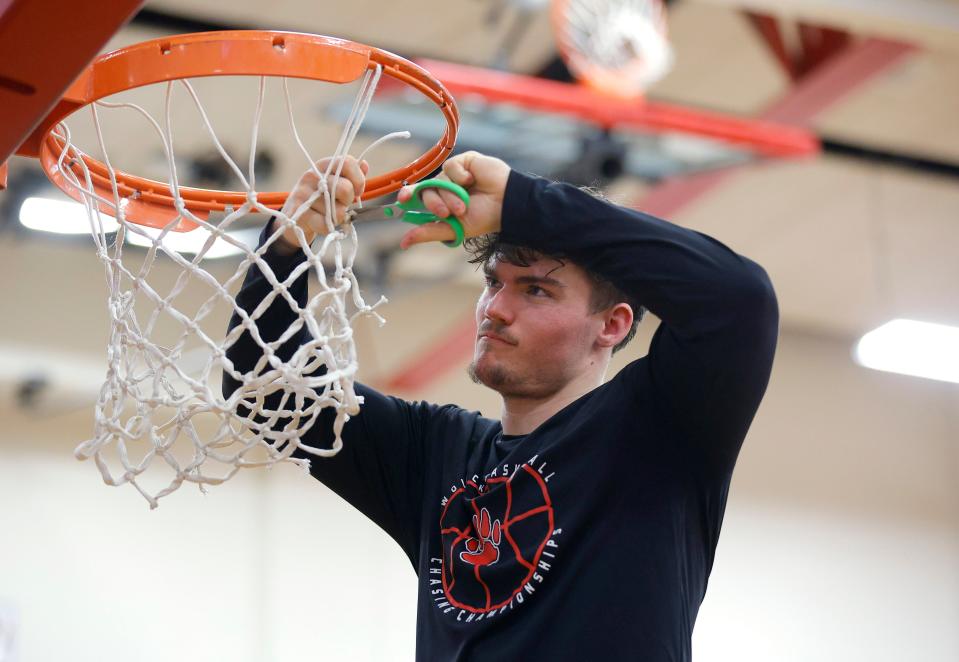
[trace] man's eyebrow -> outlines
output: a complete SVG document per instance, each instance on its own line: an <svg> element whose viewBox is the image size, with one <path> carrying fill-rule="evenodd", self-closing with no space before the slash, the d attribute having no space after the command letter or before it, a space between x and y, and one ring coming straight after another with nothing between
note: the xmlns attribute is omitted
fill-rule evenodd
<svg viewBox="0 0 959 662"><path fill-rule="evenodd" d="M561 281L548 276L520 276L515 279L518 284L535 284L548 285L561 288L565 288L567 286Z"/></svg>
<svg viewBox="0 0 959 662"><path fill-rule="evenodd" d="M518 276L514 281L519 284L532 284L547 285L565 289L566 284L561 281L547 275L543 276L526 275L524 276ZM488 265L483 265L483 272L486 277L497 278L496 268Z"/></svg>

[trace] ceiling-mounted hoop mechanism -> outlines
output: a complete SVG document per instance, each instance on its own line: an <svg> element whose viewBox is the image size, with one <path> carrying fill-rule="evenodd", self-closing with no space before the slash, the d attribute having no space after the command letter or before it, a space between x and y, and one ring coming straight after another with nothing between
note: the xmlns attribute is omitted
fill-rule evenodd
<svg viewBox="0 0 959 662"><path fill-rule="evenodd" d="M551 0L550 16L558 50L570 73L583 84L605 95L622 99L641 100L645 90L668 73L673 64L673 53L667 35L666 11L662 0Z"/></svg>
<svg viewBox="0 0 959 662"><path fill-rule="evenodd" d="M424 68L392 53L347 40L318 35L270 31L223 31L180 35L147 41L102 55L93 61L68 89L60 103L46 116L32 136L17 150L19 155L39 158L48 178L69 196L83 202L83 195L58 168L63 142L56 134L58 124L76 110L124 90L187 78L231 75L299 78L343 84L357 80L368 71L381 65L383 74L415 89L439 108L447 125L440 139L420 157L402 167L369 178L362 199L372 199L398 190L405 182L417 182L439 166L453 151L460 119L452 94ZM128 221L152 227L164 227L178 215L169 184L118 171L114 172L120 196L128 201L124 212ZM242 206L247 200L247 191L225 191L181 186L177 189L187 209L204 221L210 213ZM106 164L84 153L81 158L90 173L95 193L108 201L113 199L112 179ZM280 209L290 192L258 192L257 201L270 209ZM183 218L175 229L186 232L197 226ZM84 180L81 163L68 164L80 181ZM101 211L110 214L113 207L101 204Z"/></svg>

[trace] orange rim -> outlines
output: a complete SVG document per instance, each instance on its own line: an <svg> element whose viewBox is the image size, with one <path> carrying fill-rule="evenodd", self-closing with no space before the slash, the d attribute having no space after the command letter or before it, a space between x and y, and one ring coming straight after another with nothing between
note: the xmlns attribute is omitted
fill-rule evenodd
<svg viewBox="0 0 959 662"><path fill-rule="evenodd" d="M82 202L84 195L61 173L58 166L63 141L54 134L57 125L76 110L123 90L185 78L226 75L271 76L309 79L341 84L352 82L380 64L384 74L417 90L440 109L447 124L444 134L429 150L406 166L369 178L362 198L366 200L394 192L402 186L422 179L449 157L455 143L460 118L453 98L444 86L420 66L387 51L341 39L318 35L268 31L225 31L181 35L143 42L100 56L89 65L67 91L61 103L43 120L43 135L38 156L50 180L71 197ZM165 227L178 216L169 184L117 171L116 176L120 196L128 201L124 209L127 220L150 227ZM188 210L205 221L210 212L239 207L247 201L247 191L221 191L181 186L177 188ZM113 200L113 190L107 165L87 155L81 157L89 170L95 193L108 200ZM271 209L280 209L289 192L257 192L256 201ZM191 231L197 224L183 217L173 230ZM82 166L78 163L64 162L81 181L85 180ZM113 204L99 203L102 212L111 213Z"/></svg>

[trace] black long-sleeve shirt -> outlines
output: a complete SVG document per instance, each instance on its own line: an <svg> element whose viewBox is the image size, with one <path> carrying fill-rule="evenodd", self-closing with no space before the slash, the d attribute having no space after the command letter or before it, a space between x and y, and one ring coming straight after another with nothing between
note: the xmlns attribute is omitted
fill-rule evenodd
<svg viewBox="0 0 959 662"><path fill-rule="evenodd" d="M777 338L778 312L771 284L761 267L708 237L638 212L611 205L572 187L512 172L506 190L501 233L504 241L566 256L633 294L661 319L647 356L630 363L608 382L573 402L526 436L503 436L501 423L455 406L411 403L358 386L365 402L360 413L344 426L344 449L332 459L314 459L310 472L384 529L407 553L419 577L416 660L690 660L692 630L712 565L733 468L742 442L766 388ZM237 299L247 311L258 305L270 288L257 268L252 268ZM282 301L258 322L263 338L279 338L294 316ZM259 355L249 338L241 338L229 354L240 371L251 370ZM283 278L301 258L266 255L272 269ZM303 441L318 446L330 446L329 425L317 425ZM292 291L302 305L308 292L305 276Z"/></svg>

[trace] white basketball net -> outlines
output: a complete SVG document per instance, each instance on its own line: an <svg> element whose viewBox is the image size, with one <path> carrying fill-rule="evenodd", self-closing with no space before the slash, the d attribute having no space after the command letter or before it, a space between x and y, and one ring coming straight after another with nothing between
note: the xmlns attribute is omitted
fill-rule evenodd
<svg viewBox="0 0 959 662"><path fill-rule="evenodd" d="M153 507L186 481L203 486L222 483L244 467L270 466L284 460L308 467L308 461L291 457L296 448L318 456L332 456L342 448L341 432L346 421L358 412L362 400L353 392L357 363L352 324L360 316L372 316L384 322L371 305L364 301L352 270L357 245L356 230L350 225L334 228L332 197L343 161L335 158L324 173L316 169L317 156L307 151L296 128L287 83L283 81L290 126L304 157L304 170L311 167L320 178L320 188L289 217L258 204L253 164L266 83L261 77L247 170L242 170L221 145L192 85L186 79L166 84L166 109L162 125L138 105L99 102L90 106L102 154L113 181L113 199L105 200L95 193L86 166L84 179L75 175L65 162L83 163L65 124L57 129L63 145L60 170L82 192L96 248L107 274L110 330L107 373L96 408L94 437L75 449L78 459L93 458L107 485L132 484ZM190 260L167 244L178 218L160 232L127 221L114 170L104 143L97 107L126 108L145 116L162 142L177 211L210 235L203 248ZM174 84L186 87L220 155L246 188L247 200L214 225L190 213L180 196L169 101ZM378 67L365 75L333 157L348 154L376 89L382 70ZM287 228L294 228L305 258L287 277L279 278L263 258L264 254ZM272 236L256 251L227 232L249 212L275 215ZM272 287L271 293L250 312L240 309L233 295L249 268L259 268ZM242 260L232 275L218 278L201 261L218 239L242 250ZM287 303L295 320L280 338L266 341L256 323L276 300ZM319 197L325 199L327 232L310 246L296 221ZM325 408L335 409L334 441L328 449L309 446L301 440ZM244 333L256 341L263 354L253 369L242 373L225 355ZM173 286L164 294L150 282L151 269L166 258L181 268ZM290 293L291 284L311 271L317 281L305 306L301 307ZM276 354L279 347L306 327L311 338L286 362ZM201 287L210 295L195 311L180 310L178 298L188 289ZM226 303L242 320L228 335L222 318L210 325L210 311ZM133 248L125 255L125 238L131 233L148 239L147 255ZM223 370L241 384L228 398L221 395L220 375ZM105 202L119 226L114 239L110 237L113 220L96 209ZM158 466L166 472L156 486L153 477ZM152 465L150 485L143 478Z"/></svg>

